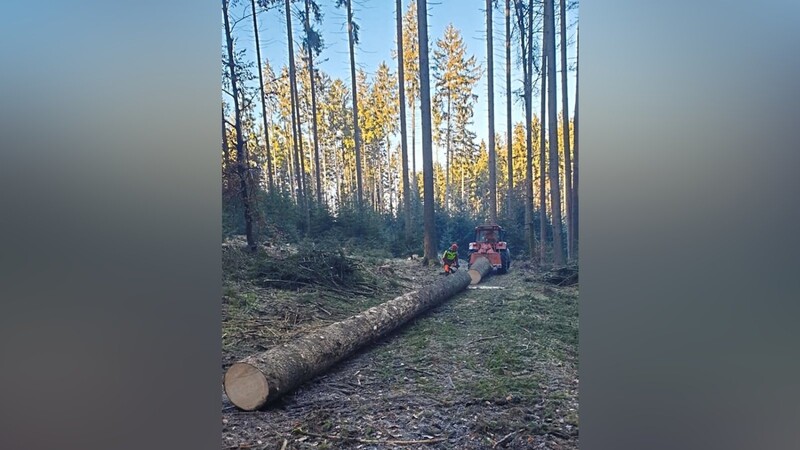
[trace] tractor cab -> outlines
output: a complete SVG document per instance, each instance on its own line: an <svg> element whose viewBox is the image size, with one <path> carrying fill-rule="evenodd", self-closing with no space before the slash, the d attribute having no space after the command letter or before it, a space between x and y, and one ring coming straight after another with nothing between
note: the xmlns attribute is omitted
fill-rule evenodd
<svg viewBox="0 0 800 450"><path fill-rule="evenodd" d="M471 266L478 258L483 257L489 260L493 267L501 273L505 273L510 266L511 260L507 244L504 240L504 231L498 224L488 224L479 226L475 228L475 240L469 244L469 265Z"/></svg>

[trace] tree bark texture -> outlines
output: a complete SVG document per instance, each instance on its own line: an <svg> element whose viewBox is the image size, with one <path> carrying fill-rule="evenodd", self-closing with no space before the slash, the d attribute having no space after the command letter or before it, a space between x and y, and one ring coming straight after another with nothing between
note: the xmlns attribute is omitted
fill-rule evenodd
<svg viewBox="0 0 800 450"><path fill-rule="evenodd" d="M396 0L396 7L397 11L396 15L398 70L399 101L401 132L400 134L401 140L402 180L404 221L404 234L406 244L410 244L412 231L410 193L408 162L407 129L405 105L406 107L405 89L403 44L402 27L402 0Z"/></svg>
<svg viewBox="0 0 800 450"><path fill-rule="evenodd" d="M243 410L256 410L286 394L304 382L322 373L363 346L391 332L426 310L443 302L469 286L472 279L467 271L459 271L417 291L413 291L301 337L293 341L246 358L230 367L224 377L224 389L232 403ZM471 268L483 277L493 269L486 258L475 261Z"/></svg>
<svg viewBox="0 0 800 450"><path fill-rule="evenodd" d="M255 239L253 228L253 219L247 182L246 151L246 147L243 135L242 115L239 103L239 95L238 76L235 68L234 47L229 17L229 0L222 0L228 61L228 68L230 72L232 94L234 106L236 138L237 164L237 172L240 183L240 194L242 199L243 205L245 224L245 231L248 248L253 252L257 252L257 245Z"/></svg>
<svg viewBox="0 0 800 450"><path fill-rule="evenodd" d="M486 0L487 45L487 64L488 86L488 141L489 185L489 210L491 223L497 223L496 155L495 150L494 106L493 54L492 0Z"/></svg>
<svg viewBox="0 0 800 450"><path fill-rule="evenodd" d="M261 64L262 63L257 19L256 0L251 0L251 4L253 16L253 21L258 73L262 114L264 130L265 145L267 165L268 185L270 192L274 189L273 171L269 131L268 117L266 111L266 99L264 89L264 84Z"/></svg>
<svg viewBox="0 0 800 450"><path fill-rule="evenodd" d="M308 54L311 96L312 128L312 132L314 148L314 160L317 204L322 206L322 188L320 166L320 156L318 138L317 113L316 94L316 85L314 65L314 53L315 49L311 47L311 43L309 42ZM305 22L307 39L310 40L310 33L311 29L310 22L310 0L305 0Z"/></svg>
<svg viewBox="0 0 800 450"><path fill-rule="evenodd" d="M574 258L578 258L579 236L579 147L578 109L579 76L578 78L579 62L577 55L579 46L578 42L578 37L576 36L576 76L575 99L574 122L574 148L573 153L574 157L573 164L573 180L572 199L573 223L574 249Z"/></svg>
<svg viewBox="0 0 800 450"><path fill-rule="evenodd" d="M363 181L361 159L361 134L358 119L357 88L354 48L355 43L352 8L351 4L353 0L347 0L346 4L347 10L347 22L351 76L353 115L356 173L357 195L357 204L359 208L363 205Z"/></svg>
<svg viewBox="0 0 800 450"><path fill-rule="evenodd" d="M513 174L512 125L512 103L511 94L512 90L511 81L511 42L510 9L510 0L506 0L505 7L505 28L506 38L505 42L506 50L506 103L507 125L507 169L508 173L507 194L507 215L511 218L512 210Z"/></svg>
<svg viewBox="0 0 800 450"><path fill-rule="evenodd" d="M432 131L428 42L427 13L427 0L419 0L417 11L419 47L420 103L422 135L423 182L424 198L423 209L424 231L424 262L427 264L437 259L436 250L436 235L434 219L434 191L432 145Z"/></svg>
<svg viewBox="0 0 800 450"><path fill-rule="evenodd" d="M561 84L563 120L564 160L565 199L564 197L567 227L567 258L571 260L574 256L574 228L572 172L569 111L567 80L568 69L567 64L566 14L566 0L560 0L560 46L561 68Z"/></svg>
<svg viewBox="0 0 800 450"><path fill-rule="evenodd" d="M548 65L547 69L548 99L549 160L549 168L551 207L551 213L553 228L553 246L554 264L559 267L565 264L562 246L563 240L561 229L562 225L558 159L558 135L556 91L555 48L554 0L545 0L545 26L547 30L546 49Z"/></svg>

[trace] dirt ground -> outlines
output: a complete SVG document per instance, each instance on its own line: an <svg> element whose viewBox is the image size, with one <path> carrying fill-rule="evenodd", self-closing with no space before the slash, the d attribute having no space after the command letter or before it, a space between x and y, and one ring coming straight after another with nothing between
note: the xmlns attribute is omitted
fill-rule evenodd
<svg viewBox="0 0 800 450"><path fill-rule="evenodd" d="M259 412L241 412L222 394L222 449L376 449L391 448L428 449L578 449L578 289L576 284L563 288L525 262L514 262L508 274L491 276L479 285L502 288L466 290L356 354ZM230 250L225 265L223 305L223 373L234 361L340 319L439 279L441 268L422 266L418 260L360 258L356 264L373 275L370 292L362 286L353 292L302 285L291 289L264 286L242 275L243 261Z"/></svg>

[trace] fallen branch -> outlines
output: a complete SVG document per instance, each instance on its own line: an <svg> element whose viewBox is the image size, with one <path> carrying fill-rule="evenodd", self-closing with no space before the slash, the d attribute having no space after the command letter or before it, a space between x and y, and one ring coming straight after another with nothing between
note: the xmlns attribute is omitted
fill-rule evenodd
<svg viewBox="0 0 800 450"><path fill-rule="evenodd" d="M350 441L365 444L396 445L404 445L427 444L442 442L446 440L446 438L436 438L417 440L376 440L334 435L327 435L308 432L297 427L294 432L308 436L322 438L332 440L339 440Z"/></svg>
<svg viewBox="0 0 800 450"><path fill-rule="evenodd" d="M484 337L476 339L473 340L468 342L466 345L468 346L475 343L488 340L495 339L501 336L497 335L496 336Z"/></svg>
<svg viewBox="0 0 800 450"><path fill-rule="evenodd" d="M524 429L520 429L508 434L498 441L491 447L494 448L507 442L514 436L520 432Z"/></svg>

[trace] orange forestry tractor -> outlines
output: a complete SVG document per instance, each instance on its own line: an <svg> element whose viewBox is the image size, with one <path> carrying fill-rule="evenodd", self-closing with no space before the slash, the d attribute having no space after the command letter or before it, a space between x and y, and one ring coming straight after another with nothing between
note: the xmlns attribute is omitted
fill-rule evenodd
<svg viewBox="0 0 800 450"><path fill-rule="evenodd" d="M475 241L469 244L469 268L479 257L486 257L498 273L506 273L511 265L511 256L507 244L503 239L505 235L501 226L494 224L487 224L475 228Z"/></svg>

